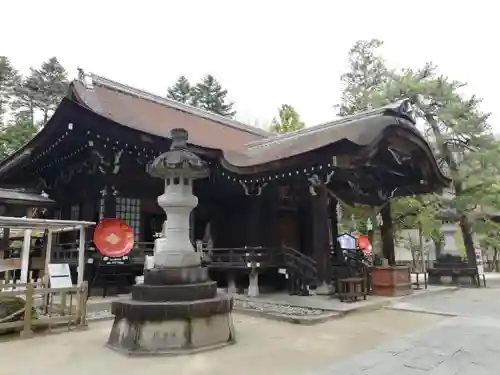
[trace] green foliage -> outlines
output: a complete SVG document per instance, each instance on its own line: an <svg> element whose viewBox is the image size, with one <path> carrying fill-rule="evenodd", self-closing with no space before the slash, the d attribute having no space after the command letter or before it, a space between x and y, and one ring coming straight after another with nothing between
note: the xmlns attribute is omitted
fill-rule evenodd
<svg viewBox="0 0 500 375"><path fill-rule="evenodd" d="M234 103L226 101L227 94L227 90L223 89L218 81L212 75L208 74L198 83L194 87L192 92L193 104L200 108L220 115L226 117L233 118L236 112L232 110Z"/></svg>
<svg viewBox="0 0 500 375"><path fill-rule="evenodd" d="M366 42L358 42L350 55L351 68L356 69L359 73L346 76L348 93L342 97L341 114L383 105L404 98L410 98L416 106L416 114L425 126L425 133L432 144L443 169L447 170L453 181L452 189L441 196L436 195L419 197L417 203L410 198L394 200L393 214L404 219L400 222L404 226L420 225L423 231L435 238L439 238L439 233L428 231L439 224L438 215L442 208L454 210L460 218L460 225L468 257L475 259L472 238L472 233L487 237L490 245L499 246L499 226L490 220L490 214L500 211L500 175L498 170L500 163L500 145L492 135L487 115L480 110L481 101L476 96L465 97L460 93L465 84L438 74L435 65L429 63L419 69L390 70L384 66L377 53L380 43ZM360 79L369 73L371 78L364 83ZM416 207L418 214L414 215Z"/></svg>
<svg viewBox="0 0 500 375"><path fill-rule="evenodd" d="M225 117L233 118L236 112L232 110L234 103L232 102L227 102L227 90L223 89L218 81L212 75L208 74L199 82L195 85L193 87L185 76L180 76L173 86L167 89L167 98L175 100L182 103L188 104Z"/></svg>
<svg viewBox="0 0 500 375"><path fill-rule="evenodd" d="M0 128L0 160L7 156L19 149L32 139L37 132L37 128L28 120L16 120L18 121L9 124Z"/></svg>
<svg viewBox="0 0 500 375"><path fill-rule="evenodd" d="M32 70L32 79L38 94L37 103L37 108L43 113L43 124L46 124L50 116L57 107L62 99L67 93L69 83L66 70L59 62L56 57L52 57L41 65L40 69Z"/></svg>
<svg viewBox="0 0 500 375"><path fill-rule="evenodd" d="M279 109L279 120L274 118L270 127L270 131L278 133L286 133L291 132L302 129L305 127L305 123L301 121L298 112L292 106L287 104L283 104Z"/></svg>
<svg viewBox="0 0 500 375"><path fill-rule="evenodd" d="M193 98L193 89L190 83L186 77L182 74L174 84L174 85L167 89L167 98L186 104L190 104L194 105Z"/></svg>
<svg viewBox="0 0 500 375"><path fill-rule="evenodd" d="M21 80L14 88L13 102L11 106L18 118L35 123L35 118L37 113L42 114L42 126L46 124L50 116L55 110L60 102L67 92L69 83L66 70L59 62L56 57L52 57L41 65L39 69L31 68L29 75Z"/></svg>
<svg viewBox="0 0 500 375"><path fill-rule="evenodd" d="M339 116L346 116L372 108L373 104L373 95L379 91L382 84L386 82L388 78L388 71L383 60L378 53L378 49L383 45L382 41L375 39L367 41L361 40L355 43L348 53L349 70L341 76L341 81L343 88L341 99L341 103L336 107L339 109Z"/></svg>
<svg viewBox="0 0 500 375"><path fill-rule="evenodd" d="M12 98L14 88L19 80L19 75L16 69L12 65L7 57L3 56L0 56L0 124L3 124L3 116L7 110Z"/></svg>

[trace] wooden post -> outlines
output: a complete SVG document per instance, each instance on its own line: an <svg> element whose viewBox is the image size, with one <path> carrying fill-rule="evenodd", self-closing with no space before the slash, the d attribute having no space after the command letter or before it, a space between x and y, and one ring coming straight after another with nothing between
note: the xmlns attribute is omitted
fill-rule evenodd
<svg viewBox="0 0 500 375"><path fill-rule="evenodd" d="M312 196L313 224L313 231L314 235L313 239L314 257L317 263L319 283L322 288L318 288L317 294L327 294L330 292L326 288L331 281L331 266L329 240L329 229L328 219L329 215L328 210L328 200L326 186L321 185L313 188L316 193L317 194Z"/></svg>
<svg viewBox="0 0 500 375"><path fill-rule="evenodd" d="M84 227L82 225L79 230L80 233L79 236L78 261L77 276L77 286L81 286L83 282L84 278L85 256L86 231Z"/></svg>
<svg viewBox="0 0 500 375"><path fill-rule="evenodd" d="M109 187L106 186L105 190L105 194L103 198L104 200L104 218L115 218L116 216L116 198L113 194L113 190Z"/></svg>
<svg viewBox="0 0 500 375"><path fill-rule="evenodd" d="M33 332L31 327L32 323L33 301L33 283L28 283L26 291L26 299L24 316L23 325L23 329L21 332L21 337L25 338L33 336Z"/></svg>
<svg viewBox="0 0 500 375"><path fill-rule="evenodd" d="M79 305L78 317L78 321L80 326L86 326L87 324L86 316L87 312L88 289L88 282L86 281L85 280L79 289L80 291L79 296L79 300L78 307Z"/></svg>
<svg viewBox="0 0 500 375"><path fill-rule="evenodd" d="M3 228L3 234L2 238L0 242L0 260L4 259L4 255L5 251L9 249L10 241L10 228Z"/></svg>
<svg viewBox="0 0 500 375"><path fill-rule="evenodd" d="M21 258L21 278L20 276L21 283L27 283L28 281L29 262L31 242L31 236L32 230L30 229L25 229L24 233L24 237Z"/></svg>
<svg viewBox="0 0 500 375"><path fill-rule="evenodd" d="M395 255L395 248L394 241L393 226L391 212L391 207L390 202L387 202L381 210L382 222L381 232L382 242L382 248L384 256L388 261L391 266L396 264Z"/></svg>
<svg viewBox="0 0 500 375"><path fill-rule="evenodd" d="M338 247L338 243L337 239L339 234L338 227L338 216L337 209L338 201L335 197L330 197L330 227L332 243L332 247L336 260L336 261L340 261L343 257L342 250Z"/></svg>
<svg viewBox="0 0 500 375"><path fill-rule="evenodd" d="M246 230L246 245L252 247L261 246L261 229L260 225L261 223L260 219L261 209L260 211L261 205L260 197L252 194L247 196L249 208L248 222Z"/></svg>
<svg viewBox="0 0 500 375"><path fill-rule="evenodd" d="M67 302L67 295L66 291L62 291L60 297L59 315L64 316L65 314Z"/></svg>
<svg viewBox="0 0 500 375"><path fill-rule="evenodd" d="M46 241L45 248L46 248L45 255L45 263L44 270L43 283L45 290L49 288L50 284L50 280L49 275L48 266L51 261L52 253L52 246L53 236L52 229L47 229ZM50 297L50 293L44 291L44 297L43 308L46 314L48 311L49 301Z"/></svg>

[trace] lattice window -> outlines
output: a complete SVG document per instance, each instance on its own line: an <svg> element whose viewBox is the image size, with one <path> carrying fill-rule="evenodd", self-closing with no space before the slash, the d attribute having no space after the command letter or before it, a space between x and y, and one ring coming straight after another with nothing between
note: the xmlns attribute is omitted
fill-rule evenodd
<svg viewBox="0 0 500 375"><path fill-rule="evenodd" d="M126 222L130 226L134 232L134 237L135 241L139 241L140 235L140 218L141 214L140 207L140 199L117 197L116 200L116 217L120 218Z"/></svg>

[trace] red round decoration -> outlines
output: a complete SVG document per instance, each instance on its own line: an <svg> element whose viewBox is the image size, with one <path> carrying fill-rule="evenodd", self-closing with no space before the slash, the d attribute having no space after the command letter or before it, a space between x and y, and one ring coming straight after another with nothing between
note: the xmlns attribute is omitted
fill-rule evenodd
<svg viewBox="0 0 500 375"><path fill-rule="evenodd" d="M358 238L358 245L359 247L363 252L367 254L371 254L372 252L372 246L369 240L368 236L364 235L360 235Z"/></svg>
<svg viewBox="0 0 500 375"><path fill-rule="evenodd" d="M94 232L94 243L99 252L104 256L113 257L119 257L127 255L132 250L134 243L134 234L131 227L121 219L103 219L97 226Z"/></svg>

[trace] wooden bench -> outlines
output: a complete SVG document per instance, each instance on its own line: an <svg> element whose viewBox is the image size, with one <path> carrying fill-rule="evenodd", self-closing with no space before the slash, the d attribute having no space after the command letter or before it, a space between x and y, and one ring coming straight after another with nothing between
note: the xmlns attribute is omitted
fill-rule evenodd
<svg viewBox="0 0 500 375"><path fill-rule="evenodd" d="M452 278L452 283L458 286L460 277L469 277L472 283L478 287L482 286L481 285L481 278L485 288L486 286L485 274L479 274L477 269L468 267L453 267L449 268L428 268L429 282L431 284L442 284L442 277L446 276Z"/></svg>
<svg viewBox="0 0 500 375"><path fill-rule="evenodd" d="M363 299L366 300L367 291L365 278L357 277L351 277L347 278L339 279L340 289L338 296L341 302L354 302L359 300L357 299L363 297Z"/></svg>

